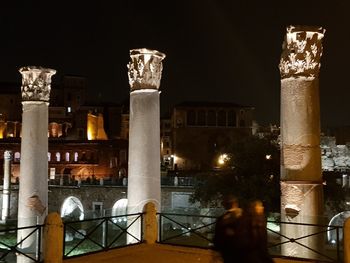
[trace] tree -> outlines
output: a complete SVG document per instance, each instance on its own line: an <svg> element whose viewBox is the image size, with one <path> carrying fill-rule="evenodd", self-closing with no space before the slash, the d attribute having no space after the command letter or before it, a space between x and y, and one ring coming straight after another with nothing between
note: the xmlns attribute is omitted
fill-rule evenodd
<svg viewBox="0 0 350 263"><path fill-rule="evenodd" d="M279 146L270 138L261 138L251 136L228 146L224 149L229 157L223 168L212 171L204 172L197 175L197 183L192 200L199 201L203 204L208 205L217 205L225 195L232 194L239 198L241 203L257 199L263 201L266 211L271 212L280 210L280 157Z"/></svg>

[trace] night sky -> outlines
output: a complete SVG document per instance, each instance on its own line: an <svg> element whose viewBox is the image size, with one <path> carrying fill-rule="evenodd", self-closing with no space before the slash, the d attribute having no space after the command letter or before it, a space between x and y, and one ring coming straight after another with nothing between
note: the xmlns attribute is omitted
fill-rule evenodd
<svg viewBox="0 0 350 263"><path fill-rule="evenodd" d="M128 97L129 89L126 64L129 60L129 49L144 47L158 50L166 53L161 86L161 105L163 114L174 103L192 100L233 102L256 107L255 117L259 124L279 123L280 81L278 66L286 26L293 24L301 24L323 26L326 30L320 78L321 116L322 126L339 125L350 125L349 103L350 95L350 88L348 84L350 53L350 1L303 1L248 1L224 0L130 1L123 0L108 1L7 1L1 5L0 28L0 81L22 81L17 69L22 66L33 65L55 68L58 72L53 81L57 81L66 74L87 76L89 85L88 92L89 99L98 98L102 101L120 102Z"/></svg>

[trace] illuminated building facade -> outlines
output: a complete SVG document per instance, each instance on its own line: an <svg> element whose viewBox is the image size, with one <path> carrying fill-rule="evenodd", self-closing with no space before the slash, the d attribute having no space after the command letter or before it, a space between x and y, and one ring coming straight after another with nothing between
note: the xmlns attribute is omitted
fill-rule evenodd
<svg viewBox="0 0 350 263"><path fill-rule="evenodd" d="M171 117L169 121L163 121L162 129L162 159L164 163L166 162L171 164L173 169L194 170L211 169L217 166L217 161L220 155L224 153L225 147L247 136L252 135L252 128L254 108L249 106L244 106L233 103L201 102L184 102L177 105L175 105L171 113Z"/></svg>
<svg viewBox="0 0 350 263"><path fill-rule="evenodd" d="M49 121L48 126L49 148L48 152L49 168L48 173L52 182L62 180L66 183L76 184L78 180L98 180L103 177L105 181L111 181L115 184L122 184L122 177L127 176L127 166L128 144L127 140L120 139L120 126L122 106L118 104L94 105L90 106L86 101L86 95L87 83L85 78L77 76L64 76L61 82L52 84L49 109ZM21 112L21 101L20 84L0 83L0 98L2 102L0 106L0 151L3 156L5 150L11 150L13 154L13 162L11 176L12 183L18 181L21 155L20 147L22 119ZM4 161L0 156L0 162ZM4 173L1 169L0 175Z"/></svg>

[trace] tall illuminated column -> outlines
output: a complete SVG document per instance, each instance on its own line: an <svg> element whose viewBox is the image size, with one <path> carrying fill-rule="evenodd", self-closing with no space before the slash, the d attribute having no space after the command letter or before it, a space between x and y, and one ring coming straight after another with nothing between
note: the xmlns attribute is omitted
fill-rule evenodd
<svg viewBox="0 0 350 263"><path fill-rule="evenodd" d="M23 110L22 119L21 155L20 168L19 192L18 209L18 227L31 226L38 224L43 224L47 212L48 200L48 159L47 155L48 151L48 109L51 86L51 76L55 74L55 70L38 67L22 67L19 71L22 75L22 85L21 89ZM35 234L29 238L25 239L27 235L32 231L32 229L19 231L17 236L18 242L25 240L18 246L24 251L29 254L34 253L36 244ZM29 260L23 256L18 256L16 261L25 262Z"/></svg>
<svg viewBox="0 0 350 263"><path fill-rule="evenodd" d="M279 67L281 75L281 193L281 212L283 221L302 223L319 223L319 217L323 212L323 195L321 161L320 142L320 116L319 93L319 82L318 78L322 53L322 40L324 36L325 30L319 27L288 26ZM291 238L297 238L317 232L315 228L292 225L282 225L282 233ZM293 242L282 246L283 252L288 255L300 257L314 255L311 251ZM301 243L312 248L317 249L319 239L317 235L316 237L297 240Z"/></svg>
<svg viewBox="0 0 350 263"><path fill-rule="evenodd" d="M4 175L3 188L2 201L3 199L2 206L1 222L6 222L6 221L9 216L10 208L10 192L11 172L11 167L12 153L13 152L5 150L7 151L4 151Z"/></svg>
<svg viewBox="0 0 350 263"><path fill-rule="evenodd" d="M166 55L155 50L141 49L135 49L130 51L131 60L128 65L128 69L129 83L131 88L130 97L129 146L128 194L128 212L141 212L145 204L150 201L154 202L157 208L160 209L160 202L161 198L160 194L160 123L159 100L159 89L162 71L162 61Z"/></svg>

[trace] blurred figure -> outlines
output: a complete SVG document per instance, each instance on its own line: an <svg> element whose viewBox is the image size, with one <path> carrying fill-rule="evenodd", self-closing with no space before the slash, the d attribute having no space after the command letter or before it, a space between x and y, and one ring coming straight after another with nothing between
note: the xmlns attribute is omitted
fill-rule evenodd
<svg viewBox="0 0 350 263"><path fill-rule="evenodd" d="M222 204L227 211L223 215L219 217L216 223L215 230L214 240L213 241L214 245L214 249L218 251L222 258L225 263L238 262L243 262L244 252L241 245L245 243L242 239L241 241L242 235L242 210L239 206L237 198L231 195L225 197Z"/></svg>
<svg viewBox="0 0 350 263"><path fill-rule="evenodd" d="M248 231L247 233L249 237L249 247L247 248L248 252L247 255L248 257L246 262L253 263L272 263L274 262L271 256L269 255L267 245L267 234L266 221L264 213L264 207L261 201L257 200L250 203L243 217Z"/></svg>

